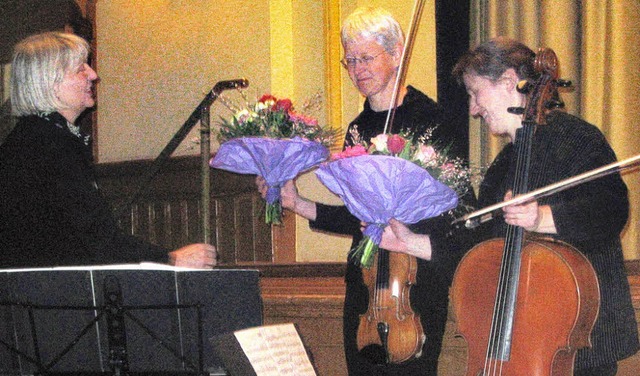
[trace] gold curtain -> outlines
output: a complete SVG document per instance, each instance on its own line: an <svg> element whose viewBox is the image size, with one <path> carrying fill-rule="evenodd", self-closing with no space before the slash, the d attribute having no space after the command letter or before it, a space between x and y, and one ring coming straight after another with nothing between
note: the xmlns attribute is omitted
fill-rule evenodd
<svg viewBox="0 0 640 376"><path fill-rule="evenodd" d="M472 0L472 45L499 35L508 36L521 41L535 50L539 47L551 47L559 57L561 77L572 81L575 89L572 93L564 93L563 97L568 111L598 126L608 139L620 160L640 154L640 115L637 110L640 104L640 71L637 60L640 55L640 2L636 0ZM624 174L624 179L629 189L631 212L627 227L621 236L626 259L640 259L640 171L635 171ZM479 126L477 121L471 121L471 158L473 163L484 165L490 162L504 144Z"/></svg>

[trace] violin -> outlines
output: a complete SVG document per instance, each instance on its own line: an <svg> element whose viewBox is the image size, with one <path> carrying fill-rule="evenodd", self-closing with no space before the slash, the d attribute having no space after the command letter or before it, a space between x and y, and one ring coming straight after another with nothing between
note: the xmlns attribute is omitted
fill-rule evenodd
<svg viewBox="0 0 640 376"><path fill-rule="evenodd" d="M410 289L416 283L417 259L413 256L379 249L373 264L370 268L362 268L363 279L369 293L369 305L366 313L360 316L357 337L358 350L365 354L384 354L384 358L387 363L399 363L421 356L422 347L426 339L419 315L412 310L410 303ZM404 48L385 125L384 134L393 122L398 100L398 94L403 85L409 56L411 52L417 29L417 22L420 18L424 4L424 0L417 0L414 9L411 25Z"/></svg>
<svg viewBox="0 0 640 376"><path fill-rule="evenodd" d="M482 242L470 250L460 262L455 273L451 291L452 308L457 322L457 331L468 343L467 375L504 375L569 376L573 374L573 366L577 350L590 345L589 336L595 323L599 308L599 285L594 269L584 255L569 244L548 238L539 238L525 232L521 226L507 226L506 236ZM559 85L556 55L551 49L538 50L534 66L540 77L534 82L523 86L527 99L526 108L512 108L509 112L523 114L522 127L518 130L514 144L516 152L515 177L512 188L514 196L525 195L528 190L529 166L533 136L537 127L544 126L546 113L560 103L557 91Z"/></svg>
<svg viewBox="0 0 640 376"><path fill-rule="evenodd" d="M367 353L382 350L386 356L385 360L389 363L399 363L420 356L425 339L419 315L411 309L410 300L410 288L416 281L417 261L415 257L395 252L379 249L373 264L370 269L363 269L363 279L369 290L369 304L367 312L360 317L357 338L358 349Z"/></svg>

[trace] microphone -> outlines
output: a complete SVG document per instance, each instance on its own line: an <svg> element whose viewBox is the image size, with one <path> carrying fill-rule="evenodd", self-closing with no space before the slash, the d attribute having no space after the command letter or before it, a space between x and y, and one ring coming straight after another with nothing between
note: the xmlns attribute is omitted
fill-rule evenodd
<svg viewBox="0 0 640 376"><path fill-rule="evenodd" d="M240 89L248 87L249 83L247 79L241 78L242 79L227 80L223 81L219 81L213 88L213 92L218 93L225 90L234 89Z"/></svg>

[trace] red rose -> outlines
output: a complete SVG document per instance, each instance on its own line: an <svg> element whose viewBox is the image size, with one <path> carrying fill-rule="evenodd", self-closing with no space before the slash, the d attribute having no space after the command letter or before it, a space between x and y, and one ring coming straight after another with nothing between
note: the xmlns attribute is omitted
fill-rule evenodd
<svg viewBox="0 0 640 376"><path fill-rule="evenodd" d="M276 101L276 103L274 107L275 110L283 110L287 112L292 109L293 105L290 99L281 99Z"/></svg>
<svg viewBox="0 0 640 376"><path fill-rule="evenodd" d="M264 94L259 100L258 102L263 103L265 103L270 100L276 102L277 100L277 98L270 94Z"/></svg>
<svg viewBox="0 0 640 376"><path fill-rule="evenodd" d="M396 134L394 134L389 137L387 141L387 147L390 153L395 154L393 155L398 154L403 150L406 143L406 140L400 136Z"/></svg>

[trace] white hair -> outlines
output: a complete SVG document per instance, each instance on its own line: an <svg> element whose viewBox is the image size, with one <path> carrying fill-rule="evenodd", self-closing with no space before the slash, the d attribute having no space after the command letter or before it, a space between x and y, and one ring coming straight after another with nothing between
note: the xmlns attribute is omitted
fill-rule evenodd
<svg viewBox="0 0 640 376"><path fill-rule="evenodd" d="M10 77L12 113L17 116L52 113L65 106L57 97L55 91L56 86L62 82L67 71L87 61L89 50L89 44L83 39L74 34L58 32L48 32L30 36L19 42L14 48L14 52Z"/></svg>
<svg viewBox="0 0 640 376"><path fill-rule="evenodd" d="M341 31L341 39L343 46L352 41L358 38L373 39L385 49L389 53L393 52L398 44L404 45L404 34L402 29L391 13L382 8L366 7L360 7L348 16L343 23Z"/></svg>

